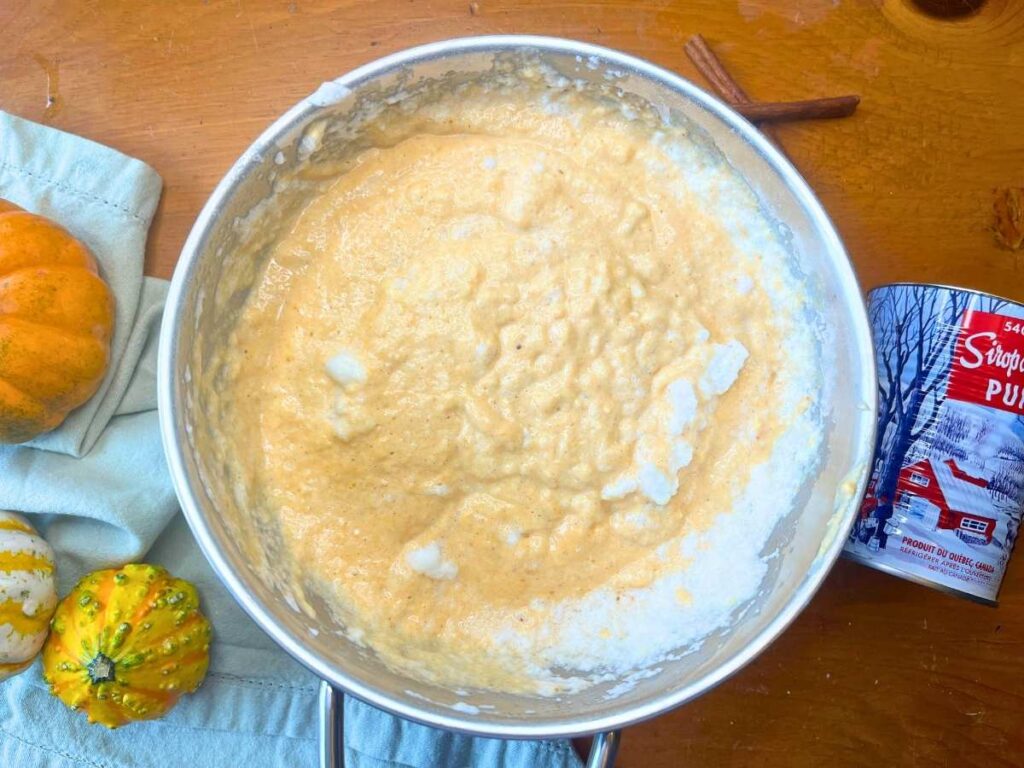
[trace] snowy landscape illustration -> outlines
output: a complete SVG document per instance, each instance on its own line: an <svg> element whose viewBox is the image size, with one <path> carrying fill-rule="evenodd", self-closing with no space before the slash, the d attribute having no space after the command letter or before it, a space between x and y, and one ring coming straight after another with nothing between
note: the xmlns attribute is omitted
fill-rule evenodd
<svg viewBox="0 0 1024 768"><path fill-rule="evenodd" d="M1006 562L1017 535L1024 498L1024 404L1019 402L1019 378L1024 378L1024 333L1021 329L1024 307L985 295L918 285L898 285L872 291L869 306L879 375L879 415L877 444L867 493L846 548L857 556L892 558L904 568L951 574L960 589L973 590L969 582L990 583Z"/></svg>

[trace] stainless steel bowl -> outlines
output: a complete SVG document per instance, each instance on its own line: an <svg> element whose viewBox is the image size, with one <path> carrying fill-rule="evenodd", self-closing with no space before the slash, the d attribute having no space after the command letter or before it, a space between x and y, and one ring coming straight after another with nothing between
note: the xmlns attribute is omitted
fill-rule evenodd
<svg viewBox="0 0 1024 768"><path fill-rule="evenodd" d="M440 728L505 738L549 738L608 732L662 713L710 689L749 662L786 628L815 593L837 557L862 495L874 439L876 382L869 332L860 291L839 237L811 190L792 166L755 128L719 101L678 76L627 54L570 40L523 36L457 38L390 55L349 73L292 108L261 135L221 181L197 219L175 271L163 323L159 357L159 403L163 439L171 474L185 515L205 555L238 602L279 645L334 688L324 688L323 707L328 716L336 704L333 690L345 691L397 715ZM606 697L610 684L552 700L481 691L463 695L394 672L366 649L343 638L326 610L296 610L286 582L261 565L273 561L277 543L273 529L236 498L211 447L215 438L206 404L212 355L226 336L258 273L261 253L312 191L301 184L281 185L282 174L302 163L317 163L359 137L359 126L428 82L479 77L516 57L538 59L568 77L616 89L620 98L637 98L653 104L666 119L688 124L695 135L705 134L748 181L767 212L779 222L821 314L811 320L821 327L828 391L824 406L829 430L819 473L807 483L797 509L777 526L764 552L778 551L758 597L728 627L714 634L697 650L658 665L658 671L618 697ZM615 740L602 740L597 760L607 761ZM460 699L480 708L477 715L451 708ZM267 223L259 236L246 224L256 218ZM329 739L326 755L337 746Z"/></svg>

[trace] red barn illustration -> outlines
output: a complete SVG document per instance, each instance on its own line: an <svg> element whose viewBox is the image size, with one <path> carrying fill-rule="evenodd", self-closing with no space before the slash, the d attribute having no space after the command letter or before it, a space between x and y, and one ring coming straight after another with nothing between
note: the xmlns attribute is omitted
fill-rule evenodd
<svg viewBox="0 0 1024 768"><path fill-rule="evenodd" d="M942 461L929 458L907 466L901 470L897 484L896 503L911 516L919 518L934 529L952 530L961 538L971 543L982 544L991 543L998 516L987 491L988 481L971 475L959 467L953 459Z"/></svg>

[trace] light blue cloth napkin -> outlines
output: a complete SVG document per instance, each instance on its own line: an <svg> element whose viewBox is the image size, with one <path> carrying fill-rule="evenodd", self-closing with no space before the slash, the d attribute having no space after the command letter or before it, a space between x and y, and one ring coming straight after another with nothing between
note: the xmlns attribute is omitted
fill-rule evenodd
<svg viewBox="0 0 1024 768"><path fill-rule="evenodd" d="M0 112L0 196L29 210L55 218L91 247L118 299L111 369L99 393L55 431L23 447L0 447L0 508L27 512L57 552L60 594L65 594L79 577L90 570L142 560L159 564L196 584L215 631L209 675L198 692L185 698L162 720L131 724L115 731L91 724L49 695L37 665L0 685L0 765L21 768L223 768L227 766L286 768L316 765L317 680L274 645L233 602L203 559L178 509L164 461L156 416L155 361L157 335L167 284L141 275L145 240L160 194L161 178L147 165L101 145ZM412 724L346 697L346 760L354 768L516 767L577 768L580 764L567 742L524 742L468 738Z"/></svg>

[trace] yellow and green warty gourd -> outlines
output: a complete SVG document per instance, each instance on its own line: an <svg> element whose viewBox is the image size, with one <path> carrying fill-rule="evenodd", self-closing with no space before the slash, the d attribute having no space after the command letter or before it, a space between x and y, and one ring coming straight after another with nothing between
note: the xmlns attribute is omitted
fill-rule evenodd
<svg viewBox="0 0 1024 768"><path fill-rule="evenodd" d="M199 609L199 598L195 587L186 581L174 578L159 566L132 564L120 568L97 571L83 578L57 608L43 653L43 673L52 693L72 709L82 709L91 721L113 728L132 721L158 718L174 706L182 695L196 690L207 672L211 627Z"/></svg>
<svg viewBox="0 0 1024 768"><path fill-rule="evenodd" d="M31 664L46 638L49 622L57 602L55 579L54 555L50 547L24 518L14 513L0 510L0 681L20 672Z"/></svg>

